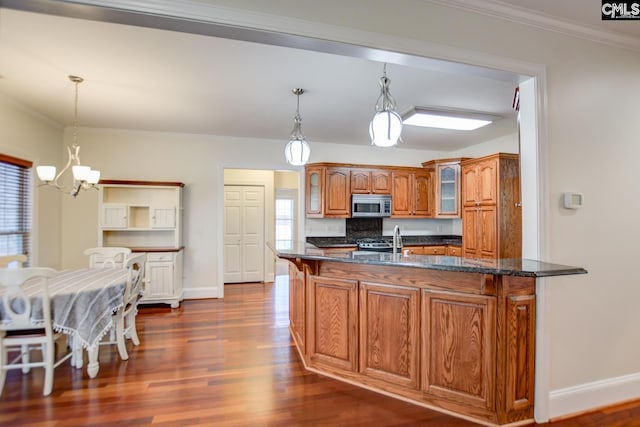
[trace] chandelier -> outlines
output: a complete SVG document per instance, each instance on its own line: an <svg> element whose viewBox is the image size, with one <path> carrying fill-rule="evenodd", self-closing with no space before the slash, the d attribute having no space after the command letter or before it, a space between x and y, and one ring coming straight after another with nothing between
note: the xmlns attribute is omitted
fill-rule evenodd
<svg viewBox="0 0 640 427"><path fill-rule="evenodd" d="M75 198L81 190L93 188L97 189L96 184L98 184L100 177L100 171L92 169L88 166L81 165L79 155L80 147L77 142L78 114L78 84L84 81L82 77L70 75L68 79L75 84L74 134L73 132L73 143L67 147L68 155L68 160L65 166L56 174L56 166L43 165L37 166L36 171L39 178L43 185L49 185L57 188L64 192L69 194ZM60 178L71 168L73 180L71 188L60 185Z"/></svg>
<svg viewBox="0 0 640 427"><path fill-rule="evenodd" d="M301 117L299 113L299 96L304 93L304 89L296 88L291 91L297 96L297 104L296 113L294 117L294 126L290 136L290 140L285 148L285 156L288 163L295 166L301 166L306 164L310 155L310 148L301 129Z"/></svg>
<svg viewBox="0 0 640 427"><path fill-rule="evenodd" d="M390 80L386 75L386 62L383 71L383 75L380 79L381 92L376 103L375 108L376 112L370 123L369 131L372 144L381 147L390 147L396 145L399 141L402 130L403 123L401 117L395 110L396 105L395 100L391 95L389 90Z"/></svg>

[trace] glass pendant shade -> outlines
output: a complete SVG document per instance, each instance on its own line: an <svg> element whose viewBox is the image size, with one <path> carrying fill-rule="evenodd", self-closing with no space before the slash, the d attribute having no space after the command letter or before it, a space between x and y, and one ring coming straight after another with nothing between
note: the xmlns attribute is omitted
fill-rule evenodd
<svg viewBox="0 0 640 427"><path fill-rule="evenodd" d="M305 140L301 139L296 139L289 141L285 148L285 153L286 161L290 164L296 166L301 166L306 164L310 156L310 148L308 144Z"/></svg>
<svg viewBox="0 0 640 427"><path fill-rule="evenodd" d="M369 131L372 144L381 147L390 147L396 145L401 135L403 125L401 117L395 111L383 111L375 114L370 124Z"/></svg>
<svg viewBox="0 0 640 427"><path fill-rule="evenodd" d="M395 100L390 93L390 80L386 75L386 65L385 63L382 77L379 81L381 91L375 106L376 112L369 125L369 131L372 144L381 147L390 147L396 145L400 139L403 126L402 118L395 111L396 104Z"/></svg>
<svg viewBox="0 0 640 427"><path fill-rule="evenodd" d="M51 182L55 179L56 172L56 168L55 166L51 166L41 165L42 166L37 166L36 169L37 175L40 180L46 183Z"/></svg>
<svg viewBox="0 0 640 427"><path fill-rule="evenodd" d="M291 91L297 96L297 104L296 113L294 117L294 126L290 135L290 139L285 148L285 157L288 164L295 166L300 166L304 165L308 162L310 155L310 149L309 144L305 141L305 137L301 128L301 117L299 113L299 96L304 93L304 89L296 88Z"/></svg>

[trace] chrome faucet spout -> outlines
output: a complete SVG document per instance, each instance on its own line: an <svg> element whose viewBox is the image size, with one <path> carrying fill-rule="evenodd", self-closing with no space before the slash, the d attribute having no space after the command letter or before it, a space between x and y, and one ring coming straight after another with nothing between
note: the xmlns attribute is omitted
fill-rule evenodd
<svg viewBox="0 0 640 427"><path fill-rule="evenodd" d="M393 235L393 254L395 254L402 250L403 245L399 227L397 224L394 228Z"/></svg>

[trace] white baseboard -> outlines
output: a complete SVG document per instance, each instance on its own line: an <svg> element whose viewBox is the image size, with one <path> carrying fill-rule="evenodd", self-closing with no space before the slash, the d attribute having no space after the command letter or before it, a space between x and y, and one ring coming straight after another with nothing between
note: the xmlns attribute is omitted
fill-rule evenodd
<svg viewBox="0 0 640 427"><path fill-rule="evenodd" d="M199 299L218 298L219 294L217 287L210 287L206 288L187 288L183 289L183 298L188 300L189 299Z"/></svg>
<svg viewBox="0 0 640 427"><path fill-rule="evenodd" d="M552 419L591 410L610 405L640 398L640 372L622 376L552 391L549 394L549 418Z"/></svg>

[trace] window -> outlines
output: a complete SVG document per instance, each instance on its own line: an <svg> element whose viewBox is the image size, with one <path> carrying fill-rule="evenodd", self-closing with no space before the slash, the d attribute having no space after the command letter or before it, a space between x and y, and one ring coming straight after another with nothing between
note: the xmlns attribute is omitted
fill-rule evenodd
<svg viewBox="0 0 640 427"><path fill-rule="evenodd" d="M25 254L30 258L31 220L31 172L32 162L0 154L0 255Z"/></svg>
<svg viewBox="0 0 640 427"><path fill-rule="evenodd" d="M296 238L295 229L295 200L297 193L296 191L287 191L287 189L277 189L276 193L275 208L275 219L276 223L275 228L275 239L276 249L290 249L291 243Z"/></svg>

